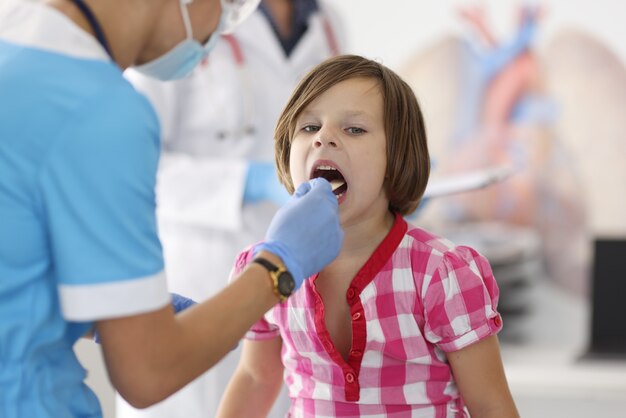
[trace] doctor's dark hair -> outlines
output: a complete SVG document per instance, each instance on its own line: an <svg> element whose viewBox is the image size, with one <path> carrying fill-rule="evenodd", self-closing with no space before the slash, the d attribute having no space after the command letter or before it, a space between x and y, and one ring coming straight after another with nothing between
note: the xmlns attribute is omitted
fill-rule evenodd
<svg viewBox="0 0 626 418"><path fill-rule="evenodd" d="M324 61L311 70L301 81L292 94L278 121L275 132L275 158L280 179L290 193L294 191L289 168L291 142L294 135L298 117L312 101L338 83L353 78L368 78L376 80L383 98L383 114L387 148L387 165L384 185L389 201L389 209L404 215L412 213L417 207L426 187L430 171L430 160L423 117L416 97L410 86L395 73L380 63L355 55L340 55Z"/></svg>

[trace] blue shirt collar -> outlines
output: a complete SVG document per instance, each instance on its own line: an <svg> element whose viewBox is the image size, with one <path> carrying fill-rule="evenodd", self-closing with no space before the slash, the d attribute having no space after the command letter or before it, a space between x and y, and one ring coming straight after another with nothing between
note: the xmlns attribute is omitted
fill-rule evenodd
<svg viewBox="0 0 626 418"><path fill-rule="evenodd" d="M288 37L285 38L281 36L274 19L269 10L262 1L259 8L270 24L285 53L286 56L289 56L308 29L308 21L311 15L315 13L319 8L316 0L292 0L293 6L293 15L292 30Z"/></svg>

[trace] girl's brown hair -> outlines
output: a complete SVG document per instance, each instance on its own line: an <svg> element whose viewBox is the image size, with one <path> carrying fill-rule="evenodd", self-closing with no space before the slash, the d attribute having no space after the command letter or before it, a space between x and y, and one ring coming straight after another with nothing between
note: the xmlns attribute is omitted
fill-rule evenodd
<svg viewBox="0 0 626 418"><path fill-rule="evenodd" d="M292 194L294 190L289 170L290 144L295 132L296 122L303 110L314 100L333 86L348 79L359 77L371 78L378 82L383 98L384 107L383 114L387 145L387 171L385 177L385 188L389 202L390 209L403 215L409 214L416 209L426 187L430 170L430 161L423 118L418 102L410 86L395 73L380 63L355 55L340 55L326 60L315 67L302 79L292 94L278 121L275 132L275 157L280 180Z"/></svg>

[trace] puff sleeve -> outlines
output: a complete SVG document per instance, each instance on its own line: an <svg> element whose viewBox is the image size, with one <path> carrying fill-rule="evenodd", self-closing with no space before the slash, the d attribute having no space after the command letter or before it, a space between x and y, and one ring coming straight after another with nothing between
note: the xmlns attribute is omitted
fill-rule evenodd
<svg viewBox="0 0 626 418"><path fill-rule="evenodd" d="M499 290L491 268L486 258L470 247L458 246L444 253L422 295L425 319L424 332L426 339L446 352L456 351L461 349L499 332L502 327L502 321L497 309Z"/></svg>

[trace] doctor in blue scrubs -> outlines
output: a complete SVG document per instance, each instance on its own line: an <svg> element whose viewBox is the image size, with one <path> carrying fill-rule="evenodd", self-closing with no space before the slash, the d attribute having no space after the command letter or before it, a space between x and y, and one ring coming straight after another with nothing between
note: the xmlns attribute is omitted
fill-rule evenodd
<svg viewBox="0 0 626 418"><path fill-rule="evenodd" d="M0 7L0 418L67 418L103 416L97 398L84 383L85 373L73 351L74 342L95 327L99 335L110 380L117 391L132 405L143 408L164 399L218 362L262 314L299 287L303 279L318 271L337 255L344 236L339 225L337 201L325 179L303 183L271 222L264 243L255 248L256 260L234 282L210 299L175 316L165 281L162 252L156 229L154 188L160 147L158 118L146 99L137 93L121 74L129 66L162 80L184 77L207 55L218 35L230 31L257 6L258 0L53 0L46 1L2 0Z"/></svg>

